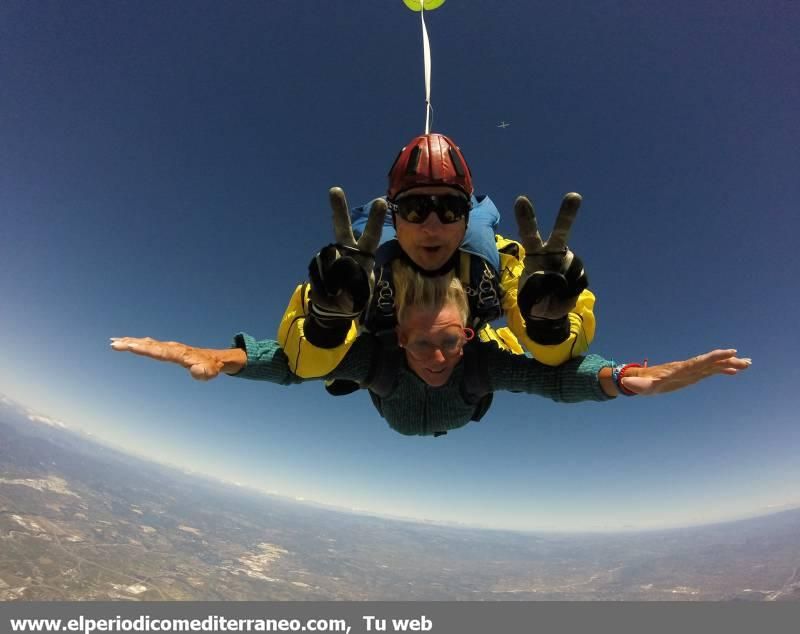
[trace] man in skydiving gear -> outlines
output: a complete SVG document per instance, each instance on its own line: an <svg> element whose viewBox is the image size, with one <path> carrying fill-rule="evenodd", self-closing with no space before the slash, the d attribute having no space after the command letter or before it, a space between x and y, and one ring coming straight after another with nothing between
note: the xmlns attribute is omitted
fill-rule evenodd
<svg viewBox="0 0 800 634"><path fill-rule="evenodd" d="M483 338L520 354L526 350L540 362L554 366L585 353L594 335L593 299L581 261L566 247L566 237L582 200L578 194L565 195L552 237L544 244L538 234L533 206L525 196L517 199L514 210L523 236L522 244L494 235L500 214L488 196L475 197L471 172L459 148L449 137L435 133L416 137L400 151L390 170L387 196L350 213L342 189L330 189L336 243L326 246L311 260L308 283L297 287L277 334L289 358L292 371L305 378L327 376L342 359L360 330L393 335L396 322L392 270L394 261L402 260L424 275L458 277L467 291L470 311L469 325ZM505 313L512 338L503 327L496 331L487 325ZM329 385L332 393L348 393L359 386Z"/></svg>

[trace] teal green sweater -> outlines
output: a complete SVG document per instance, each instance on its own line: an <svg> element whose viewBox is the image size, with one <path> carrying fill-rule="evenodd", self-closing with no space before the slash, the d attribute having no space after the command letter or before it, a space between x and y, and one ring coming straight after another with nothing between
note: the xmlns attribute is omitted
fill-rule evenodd
<svg viewBox="0 0 800 634"><path fill-rule="evenodd" d="M513 354L500 349L493 343L480 343L486 346L491 390L537 394L559 402L601 401L610 399L601 389L598 376L601 368L612 366L612 362L596 355L575 358L557 367L546 366L527 356ZM447 384L437 388L430 387L404 364L399 370L395 389L389 396L381 399L382 414L392 428L405 435L428 435L461 427L469 422L476 407L464 401L460 391L463 374L463 362L457 366ZM269 339L258 341L246 334L242 333L235 336L234 345L246 351L248 360L246 366L235 377L260 380L286 385L312 380L299 378L289 370L288 360L278 342ZM371 361L376 355L377 339L369 335L363 335L358 338L337 368L323 379L343 379L363 383L368 377Z"/></svg>

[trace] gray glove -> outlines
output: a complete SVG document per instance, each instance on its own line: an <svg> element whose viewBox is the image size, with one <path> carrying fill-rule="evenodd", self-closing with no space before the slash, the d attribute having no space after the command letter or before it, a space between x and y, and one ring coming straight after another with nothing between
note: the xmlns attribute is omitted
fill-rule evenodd
<svg viewBox="0 0 800 634"><path fill-rule="evenodd" d="M526 322L526 329L530 338L539 343L549 345L560 343L569 336L569 324L568 315L574 308L580 293L588 287L588 280L582 262L566 245L566 240L581 203L581 196L576 193L568 193L563 199L553 231L547 241L543 243L539 233L533 204L524 196L518 197L515 203L515 213L521 241L526 253L524 260L524 271L519 281L517 303Z"/></svg>
<svg viewBox="0 0 800 634"><path fill-rule="evenodd" d="M309 263L309 273L311 306L304 330L306 337L314 344L320 347L335 347L343 341L352 320L357 318L369 304L374 284L374 255L380 241L387 203L381 198L373 202L364 232L357 242L354 236L345 194L339 187L330 188L329 194L336 242L323 247Z"/></svg>

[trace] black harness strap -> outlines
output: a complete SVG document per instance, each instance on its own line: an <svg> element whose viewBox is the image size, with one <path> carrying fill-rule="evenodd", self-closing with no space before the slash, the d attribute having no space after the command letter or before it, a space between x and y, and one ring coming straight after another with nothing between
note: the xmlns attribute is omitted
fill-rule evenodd
<svg viewBox="0 0 800 634"><path fill-rule="evenodd" d="M381 398L387 397L394 390L400 368L404 362L403 353L397 341L396 333L392 331L386 331L376 335L379 341L367 380L362 385L372 393Z"/></svg>
<svg viewBox="0 0 800 634"><path fill-rule="evenodd" d="M487 350L486 346L491 344L482 343L476 340L469 343L464 347L464 372L461 387L462 397L466 403L476 405L471 421L479 421L487 412L492 402L493 398L488 368Z"/></svg>

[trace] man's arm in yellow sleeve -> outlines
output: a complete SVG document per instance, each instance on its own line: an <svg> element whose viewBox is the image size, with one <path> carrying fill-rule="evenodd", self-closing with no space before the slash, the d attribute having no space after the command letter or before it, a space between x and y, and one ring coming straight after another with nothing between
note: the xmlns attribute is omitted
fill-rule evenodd
<svg viewBox="0 0 800 634"><path fill-rule="evenodd" d="M300 378L313 378L325 376L338 366L356 339L357 327L355 321L352 322L344 340L340 345L330 348L322 348L311 343L305 335L304 326L309 307L309 284L302 284L296 288L279 326L277 339L288 358L290 370Z"/></svg>
<svg viewBox="0 0 800 634"><path fill-rule="evenodd" d="M540 362L552 366L557 366L572 358L586 353L595 335L596 323L593 311L595 300L594 294L588 290L583 291L578 298L575 308L569 313L570 331L568 337L558 344L538 344L528 336L524 319L517 305L518 283L523 270L524 249L521 244L498 235L496 239L501 261L500 283L503 290L503 308L507 318L509 328L517 338L523 347L527 350Z"/></svg>
<svg viewBox="0 0 800 634"><path fill-rule="evenodd" d="M558 366L572 358L586 354L595 334L596 324L593 309L595 301L595 296L590 290L584 290L580 295L574 308L568 315L570 326L568 337L560 343L550 345L538 344L528 336L524 320L516 304L507 314L508 326L523 346L541 363L552 366Z"/></svg>

